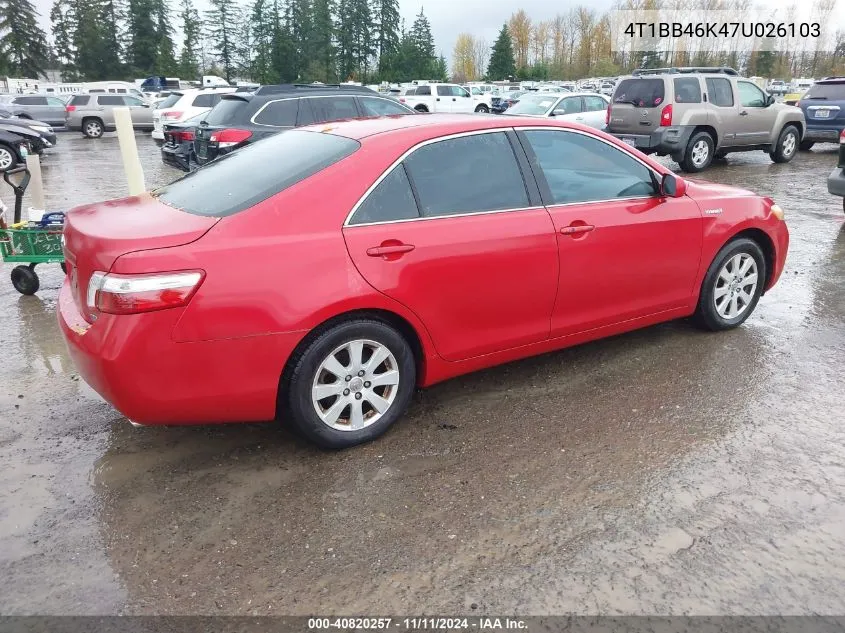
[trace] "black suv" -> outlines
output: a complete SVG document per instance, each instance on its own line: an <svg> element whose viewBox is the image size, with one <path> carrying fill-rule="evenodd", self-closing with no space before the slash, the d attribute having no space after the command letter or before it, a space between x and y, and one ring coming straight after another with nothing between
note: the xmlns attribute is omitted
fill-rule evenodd
<svg viewBox="0 0 845 633"><path fill-rule="evenodd" d="M376 116L416 114L413 110L391 98L385 97L370 89L357 86L316 84L263 85L253 93L225 93L196 129L194 144L195 159L201 165L237 148L287 129L312 124L345 119Z"/></svg>

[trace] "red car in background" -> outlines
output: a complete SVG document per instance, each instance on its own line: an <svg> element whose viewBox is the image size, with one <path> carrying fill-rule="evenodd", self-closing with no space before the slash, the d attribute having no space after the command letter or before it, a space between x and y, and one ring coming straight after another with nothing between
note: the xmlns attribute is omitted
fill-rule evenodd
<svg viewBox="0 0 845 633"><path fill-rule="evenodd" d="M68 275L60 293L59 321L82 377L129 419L142 424L179 424L282 419L292 422L309 438L324 447L345 447L376 438L404 413L414 390L474 370L689 315L707 329L722 330L741 325L780 276L789 243L783 213L771 199L730 187L685 180L608 135L589 128L547 120L444 115L339 122L284 132L238 151L149 194L77 208L68 214L64 236Z"/></svg>

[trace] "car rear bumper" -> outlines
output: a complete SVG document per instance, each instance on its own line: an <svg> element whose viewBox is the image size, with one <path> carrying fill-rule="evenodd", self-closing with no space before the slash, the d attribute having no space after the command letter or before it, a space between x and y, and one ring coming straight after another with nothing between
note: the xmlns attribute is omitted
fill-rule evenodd
<svg viewBox="0 0 845 633"><path fill-rule="evenodd" d="M694 126L672 126L659 128L648 134L632 134L607 130L614 136L643 152L648 154L653 153L662 155L681 154L686 150L688 141L694 129Z"/></svg>
<svg viewBox="0 0 845 633"><path fill-rule="evenodd" d="M166 164L186 172L191 171L190 164L189 155L182 151L179 148L164 144L161 149L162 161Z"/></svg>
<svg viewBox="0 0 845 633"><path fill-rule="evenodd" d="M827 180L827 185L829 193L838 196L845 197L845 168L837 167L832 170Z"/></svg>
<svg viewBox="0 0 845 633"><path fill-rule="evenodd" d="M284 364L302 336L299 332L177 344L172 338L172 330L183 314L182 310L165 310L134 315L103 315L93 325L84 320L74 302L70 285L66 278L59 295L58 320L72 359L82 378L107 401L130 420L145 425L168 424L189 424L266 421L275 418L279 381Z"/></svg>
<svg viewBox="0 0 845 633"><path fill-rule="evenodd" d="M808 124L804 136L802 140L806 141L825 142L838 142L841 131L843 129L841 125L838 127L816 127Z"/></svg>

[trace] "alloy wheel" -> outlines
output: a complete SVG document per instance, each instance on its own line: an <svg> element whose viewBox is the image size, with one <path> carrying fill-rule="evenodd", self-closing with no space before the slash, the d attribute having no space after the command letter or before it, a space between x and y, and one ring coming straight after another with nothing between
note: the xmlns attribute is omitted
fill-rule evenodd
<svg viewBox="0 0 845 633"><path fill-rule="evenodd" d="M11 151L4 147L0 147L0 171L4 171L9 169L13 167L16 161L14 156Z"/></svg>
<svg viewBox="0 0 845 633"><path fill-rule="evenodd" d="M86 133L90 136L99 136L101 132L101 127L99 123L94 121L91 121L86 124Z"/></svg>
<svg viewBox="0 0 845 633"><path fill-rule="evenodd" d="M738 253L729 259L724 265L719 273L713 295L716 311L723 318L729 320L735 319L744 313L752 303L758 283L758 271L756 261L749 253Z"/></svg>
<svg viewBox="0 0 845 633"><path fill-rule="evenodd" d="M319 365L312 386L311 397L314 408L319 418L329 427L343 431L359 431L378 421L390 408L397 396L400 376L398 363L394 355L385 345L369 339L357 339L344 344L334 349Z"/></svg>
<svg viewBox="0 0 845 633"><path fill-rule="evenodd" d="M703 139L696 142L692 149L691 158L693 163L697 168L705 164L709 154L709 144Z"/></svg>
<svg viewBox="0 0 845 633"><path fill-rule="evenodd" d="M785 157L790 157L795 151L797 143L795 133L789 133L784 137L782 148L782 152Z"/></svg>

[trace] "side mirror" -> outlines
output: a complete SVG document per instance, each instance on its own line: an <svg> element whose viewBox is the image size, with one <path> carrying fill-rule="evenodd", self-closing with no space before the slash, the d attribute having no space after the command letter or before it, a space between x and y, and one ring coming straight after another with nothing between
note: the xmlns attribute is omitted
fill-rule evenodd
<svg viewBox="0 0 845 633"><path fill-rule="evenodd" d="M772 95L767 95L766 103L766 107L767 106L774 104L776 101L775 97Z"/></svg>
<svg viewBox="0 0 845 633"><path fill-rule="evenodd" d="M661 186L661 194L668 197L678 198L684 196L686 192L686 182L674 174L668 173L663 175Z"/></svg>
<svg viewBox="0 0 845 633"><path fill-rule="evenodd" d="M551 116L560 116L568 114L565 110L561 109L557 109L553 111Z"/></svg>

